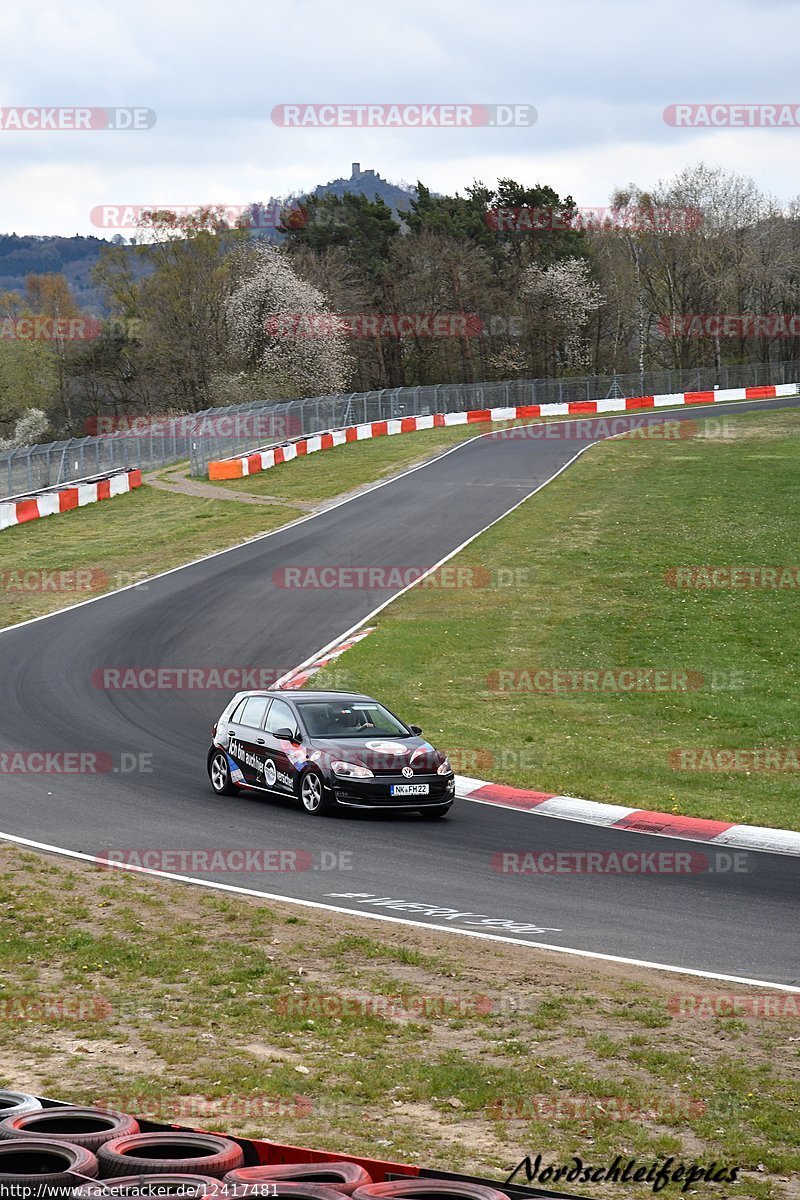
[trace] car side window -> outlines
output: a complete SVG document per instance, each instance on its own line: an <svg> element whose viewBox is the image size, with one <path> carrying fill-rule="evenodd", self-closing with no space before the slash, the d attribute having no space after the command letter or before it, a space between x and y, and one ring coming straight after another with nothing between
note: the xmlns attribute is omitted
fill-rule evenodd
<svg viewBox="0 0 800 1200"><path fill-rule="evenodd" d="M238 703L228 719L229 723L241 723L243 711L248 699L244 698Z"/></svg>
<svg viewBox="0 0 800 1200"><path fill-rule="evenodd" d="M250 697L246 699L242 713L238 718L240 723L249 727L258 729L262 728L265 715L269 701L267 697Z"/></svg>
<svg viewBox="0 0 800 1200"><path fill-rule="evenodd" d="M294 732L297 728L297 720L293 712L287 703L276 698L272 704L266 726L267 732L274 734L280 729L287 728Z"/></svg>

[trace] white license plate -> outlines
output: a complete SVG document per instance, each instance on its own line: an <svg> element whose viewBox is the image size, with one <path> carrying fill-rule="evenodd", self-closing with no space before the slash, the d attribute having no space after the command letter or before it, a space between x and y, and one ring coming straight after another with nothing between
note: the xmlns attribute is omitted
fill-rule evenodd
<svg viewBox="0 0 800 1200"><path fill-rule="evenodd" d="M429 784L399 784L390 786L390 795L395 796L416 796L429 794Z"/></svg>

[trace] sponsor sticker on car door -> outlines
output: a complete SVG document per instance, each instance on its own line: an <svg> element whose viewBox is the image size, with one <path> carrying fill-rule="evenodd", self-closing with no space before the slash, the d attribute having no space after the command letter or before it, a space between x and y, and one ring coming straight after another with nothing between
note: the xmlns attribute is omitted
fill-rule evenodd
<svg viewBox="0 0 800 1200"><path fill-rule="evenodd" d="M289 730L294 734L297 730L297 719L289 705L281 699L274 699L267 717L264 733L268 758L266 768L269 773L266 786L287 794L293 794L297 772L297 768L293 760L296 756L289 757L292 743L278 737L279 732Z"/></svg>
<svg viewBox="0 0 800 1200"><path fill-rule="evenodd" d="M228 754L244 778L245 783L258 787L264 787L267 772L265 739L262 726L269 703L268 697L252 696L246 699L240 709L234 713L234 721L229 727Z"/></svg>

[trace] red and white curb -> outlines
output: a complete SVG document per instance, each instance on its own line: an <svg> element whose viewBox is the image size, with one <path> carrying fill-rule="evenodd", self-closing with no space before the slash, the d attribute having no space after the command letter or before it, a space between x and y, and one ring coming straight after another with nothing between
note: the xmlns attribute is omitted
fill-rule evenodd
<svg viewBox="0 0 800 1200"><path fill-rule="evenodd" d="M747 400L764 400L797 395L798 384L792 384L656 395L638 397L483 409L409 417L365 423L289 442L247 455L209 462L209 480L221 480L245 477L306 455L347 443L435 428L485 422L498 422L547 416L573 415L582 416L686 405L698 405Z"/></svg>
<svg viewBox="0 0 800 1200"><path fill-rule="evenodd" d="M284 690L304 687L308 680L320 670L374 631L375 626L370 626L363 629L336 645L308 663L296 668L283 676L274 684L274 688Z"/></svg>
<svg viewBox="0 0 800 1200"><path fill-rule="evenodd" d="M65 512L105 499L124 494L142 485L141 470L133 470L124 472L93 482L42 493L16 501L0 503L0 530L44 517Z"/></svg>
<svg viewBox="0 0 800 1200"><path fill-rule="evenodd" d="M456 776L456 794L461 798L505 808L600 826L617 828L629 833L634 832L712 843L719 846L768 851L800 855L800 832L664 813L596 802L574 797L515 788L464 776Z"/></svg>

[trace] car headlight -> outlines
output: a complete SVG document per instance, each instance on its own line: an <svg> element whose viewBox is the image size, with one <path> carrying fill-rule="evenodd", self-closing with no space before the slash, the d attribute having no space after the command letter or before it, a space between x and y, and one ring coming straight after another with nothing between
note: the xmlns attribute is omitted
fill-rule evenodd
<svg viewBox="0 0 800 1200"><path fill-rule="evenodd" d="M448 759L446 757L437 769L437 774L442 775L447 775L453 773L452 767Z"/></svg>
<svg viewBox="0 0 800 1200"><path fill-rule="evenodd" d="M331 764L333 772L338 776L354 778L373 778L373 772L367 767L357 764L344 761L334 760Z"/></svg>

